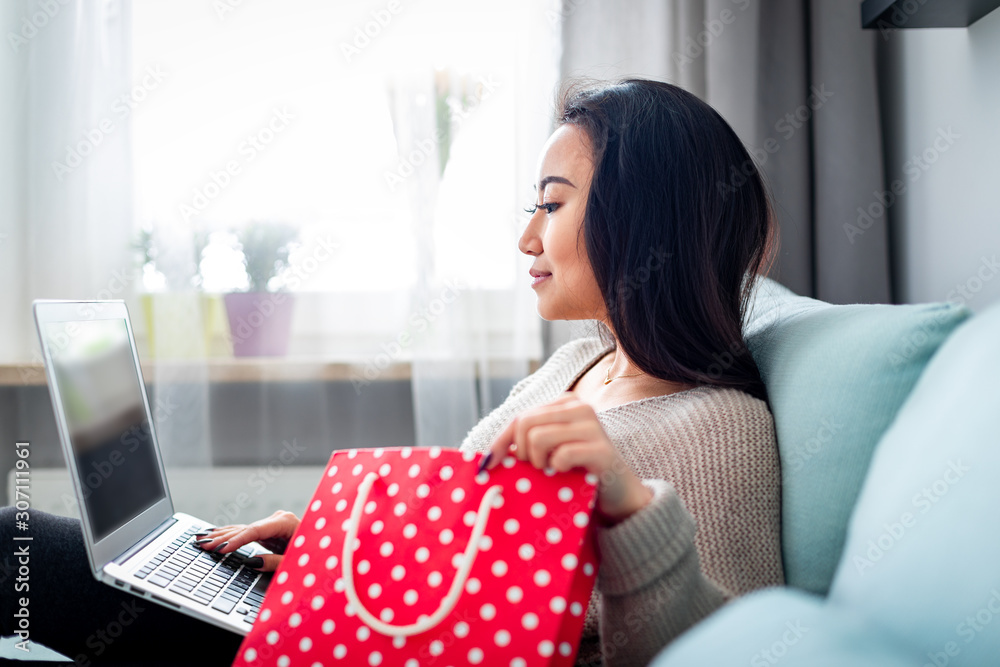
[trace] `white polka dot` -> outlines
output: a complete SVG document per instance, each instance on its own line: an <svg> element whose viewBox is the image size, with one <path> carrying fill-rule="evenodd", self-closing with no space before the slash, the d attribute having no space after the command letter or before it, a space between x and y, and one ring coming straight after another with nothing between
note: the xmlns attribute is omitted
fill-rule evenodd
<svg viewBox="0 0 1000 667"><path fill-rule="evenodd" d="M453 568L457 569L461 568L464 562L464 553L455 553L452 558L451 563Z"/></svg>
<svg viewBox="0 0 1000 667"><path fill-rule="evenodd" d="M470 664L478 664L482 662L484 655L482 649L478 648L473 648L468 651L467 657Z"/></svg>
<svg viewBox="0 0 1000 667"><path fill-rule="evenodd" d="M415 554L415 558L417 562L422 563L426 562L429 557L429 550L425 547L421 547L416 550Z"/></svg>
<svg viewBox="0 0 1000 667"><path fill-rule="evenodd" d="M287 571L283 571L277 576L277 581L279 584L283 584L287 581L289 576Z"/></svg>
<svg viewBox="0 0 1000 667"><path fill-rule="evenodd" d="M373 501L368 501L364 507L364 514L370 514L374 513L377 508L377 504Z"/></svg>
<svg viewBox="0 0 1000 667"><path fill-rule="evenodd" d="M406 525L403 530L404 537L408 539L412 539L417 533L417 527L412 523Z"/></svg>
<svg viewBox="0 0 1000 667"><path fill-rule="evenodd" d="M370 571L371 565L368 560L362 560L358 562L357 569L358 573L362 574L362 575L366 574Z"/></svg>
<svg viewBox="0 0 1000 667"><path fill-rule="evenodd" d="M550 467L545 467L543 471L545 475L550 477L555 475L556 474L556 470L554 468Z"/></svg>
<svg viewBox="0 0 1000 667"><path fill-rule="evenodd" d="M426 484L420 484L416 490L416 495L420 498L426 498L430 492L430 487Z"/></svg>
<svg viewBox="0 0 1000 667"><path fill-rule="evenodd" d="M341 498L336 504L335 507L336 511L341 512L345 510L348 504L346 499Z"/></svg>
<svg viewBox="0 0 1000 667"><path fill-rule="evenodd" d="M440 542L445 545L449 544L454 540L454 535L451 530L446 528L447 529L442 530L439 536Z"/></svg>
<svg viewBox="0 0 1000 667"><path fill-rule="evenodd" d="M491 571L493 575L499 577L503 576L507 573L508 569L507 564L502 560L497 560L493 562L491 567Z"/></svg>
<svg viewBox="0 0 1000 667"><path fill-rule="evenodd" d="M463 461L467 462L471 462L476 457L476 453L471 450L463 450L462 455Z"/></svg>
<svg viewBox="0 0 1000 667"><path fill-rule="evenodd" d="M489 621L493 619L496 615L496 608L491 604L487 603L481 607L480 611L480 615L484 620Z"/></svg>
<svg viewBox="0 0 1000 667"><path fill-rule="evenodd" d="M276 664L280 667L289 667L290 663L290 660L287 655L281 655L278 659Z"/></svg>
<svg viewBox="0 0 1000 667"><path fill-rule="evenodd" d="M406 591L403 597L404 603L410 606L416 603L418 599L418 595L416 591L411 589Z"/></svg>
<svg viewBox="0 0 1000 667"><path fill-rule="evenodd" d="M379 552L382 557L389 557L393 552L393 544L389 542L385 542L379 547Z"/></svg>
<svg viewBox="0 0 1000 667"><path fill-rule="evenodd" d="M554 647L553 642L548 640L544 640L538 644L538 653L543 657L548 657L552 655L554 651Z"/></svg>
<svg viewBox="0 0 1000 667"><path fill-rule="evenodd" d="M281 600L282 604L289 604L292 600L294 596L291 591L287 591L282 595Z"/></svg>
<svg viewBox="0 0 1000 667"><path fill-rule="evenodd" d="M271 610L269 609L265 609L260 615L260 618L262 621L266 621L270 618L271 614Z"/></svg>
<svg viewBox="0 0 1000 667"><path fill-rule="evenodd" d="M514 535L519 529L519 524L516 519L510 518L504 522L503 527L504 531L508 534Z"/></svg>
<svg viewBox="0 0 1000 667"><path fill-rule="evenodd" d="M305 536L303 535L299 535L295 540L293 544L294 544L295 547L301 547L305 540Z"/></svg>
<svg viewBox="0 0 1000 667"><path fill-rule="evenodd" d="M339 494L343 487L342 483L338 481L332 486L331 490L333 494Z"/></svg>
<svg viewBox="0 0 1000 667"><path fill-rule="evenodd" d="M311 604L311 608L314 610L319 610L324 604L324 597L317 595L312 599Z"/></svg>
<svg viewBox="0 0 1000 667"><path fill-rule="evenodd" d="M380 520L375 520L370 529L372 534L378 535L383 531L384 527L384 522Z"/></svg>
<svg viewBox="0 0 1000 667"><path fill-rule="evenodd" d="M405 576L405 568L401 565L395 565L392 569L390 575L393 580L398 581L402 580Z"/></svg>
<svg viewBox="0 0 1000 667"><path fill-rule="evenodd" d="M483 470L476 475L474 479L478 484L482 485L488 482L490 478L489 471Z"/></svg>
<svg viewBox="0 0 1000 667"><path fill-rule="evenodd" d="M561 642L559 645L559 651L560 655L567 657L572 654L573 648L571 644L567 642Z"/></svg>
<svg viewBox="0 0 1000 667"><path fill-rule="evenodd" d="M402 502L398 502L394 507L393 512L395 516L400 517L406 512L406 505Z"/></svg>
<svg viewBox="0 0 1000 667"><path fill-rule="evenodd" d="M585 476L585 480L588 484L596 486L598 483L598 476L593 473L587 473Z"/></svg>
<svg viewBox="0 0 1000 667"><path fill-rule="evenodd" d="M451 494L451 500L455 503L460 503L464 500L465 496L465 491L461 488L454 488Z"/></svg>
<svg viewBox="0 0 1000 667"><path fill-rule="evenodd" d="M582 512L578 512L573 519L574 525L579 528L583 528L587 526L589 522L589 517L586 513Z"/></svg>
<svg viewBox="0 0 1000 667"><path fill-rule="evenodd" d="M380 465L378 472L381 477L385 477L389 475L391 471L391 466L387 463Z"/></svg>
<svg viewBox="0 0 1000 667"><path fill-rule="evenodd" d="M390 623L394 617L394 611L390 608L384 608L380 613L380 620L386 623Z"/></svg>
<svg viewBox="0 0 1000 667"><path fill-rule="evenodd" d="M348 458L351 459L355 459L358 454L359 453L355 450L349 450L348 453Z"/></svg>
<svg viewBox="0 0 1000 667"><path fill-rule="evenodd" d="M531 515L536 518L541 518L545 516L546 512L546 506L540 502L536 502L531 506L530 511Z"/></svg>
<svg viewBox="0 0 1000 667"><path fill-rule="evenodd" d="M515 488L522 493L527 493L531 488L531 482L526 478L519 478L515 484Z"/></svg>
<svg viewBox="0 0 1000 667"><path fill-rule="evenodd" d="M335 580L334 588L336 592L341 593L346 589L346 583L343 578L339 578Z"/></svg>
<svg viewBox="0 0 1000 667"><path fill-rule="evenodd" d="M255 661L257 657L257 651L253 648L248 648L244 654L244 658L247 662L251 662Z"/></svg>
<svg viewBox="0 0 1000 667"><path fill-rule="evenodd" d="M495 633L494 640L497 646L503 647L508 646L511 640L511 634L506 630L500 630Z"/></svg>
<svg viewBox="0 0 1000 667"><path fill-rule="evenodd" d="M444 466L439 470L439 475L441 479L446 481L451 479L453 475L453 469L449 466Z"/></svg>
<svg viewBox="0 0 1000 667"><path fill-rule="evenodd" d="M442 514L441 508L437 506L433 506L427 511L427 516L428 520L432 521L436 521L441 518Z"/></svg>
<svg viewBox="0 0 1000 667"><path fill-rule="evenodd" d="M440 572L436 571L432 571L428 576L428 585L432 587L438 587L442 582L443 578Z"/></svg>
<svg viewBox="0 0 1000 667"><path fill-rule="evenodd" d="M357 476L363 471L363 465L359 463L354 466L352 470L352 475Z"/></svg>
<svg viewBox="0 0 1000 667"><path fill-rule="evenodd" d="M481 589L481 584L479 580L475 578L470 578L466 583L466 591L471 594L477 594Z"/></svg>
<svg viewBox="0 0 1000 667"><path fill-rule="evenodd" d="M313 573L308 573L303 579L303 586L307 588L315 584L316 578Z"/></svg>
<svg viewBox="0 0 1000 667"><path fill-rule="evenodd" d="M338 644L335 648L333 653L335 658L339 659L343 659L347 652L347 648L342 644Z"/></svg>
<svg viewBox="0 0 1000 667"><path fill-rule="evenodd" d="M482 535L479 542L479 547L481 551L488 551L492 548L493 541L491 537L487 535Z"/></svg>
<svg viewBox="0 0 1000 667"><path fill-rule="evenodd" d="M467 623L463 621L459 621L454 627L453 631L457 638L462 638L466 637L469 633L470 627Z"/></svg>
<svg viewBox="0 0 1000 667"><path fill-rule="evenodd" d="M373 458L381 458L384 452L384 450L380 449L376 449L373 453Z"/></svg>
<svg viewBox="0 0 1000 667"><path fill-rule="evenodd" d="M377 583L374 583L369 586L368 593L369 597L374 599L380 597L382 590L381 585Z"/></svg>
<svg viewBox="0 0 1000 667"><path fill-rule="evenodd" d="M517 586L513 586L508 589L506 593L506 597L508 601L515 604L519 602L523 599L523 592L521 588Z"/></svg>
<svg viewBox="0 0 1000 667"><path fill-rule="evenodd" d="M321 629L323 633L328 635L332 633L335 628L335 623L332 619L328 619L323 622Z"/></svg>
<svg viewBox="0 0 1000 667"><path fill-rule="evenodd" d="M562 534L560 530L556 527L550 527L546 532L546 539L549 543L554 544L559 543L562 539Z"/></svg>
<svg viewBox="0 0 1000 667"><path fill-rule="evenodd" d="M266 642L271 645L275 645L280 637L279 632L272 630L266 636Z"/></svg>
<svg viewBox="0 0 1000 667"><path fill-rule="evenodd" d="M441 447L436 446L430 448L429 453L429 458L435 459L439 457L441 453Z"/></svg>
<svg viewBox="0 0 1000 667"><path fill-rule="evenodd" d="M382 657L381 653L377 651L373 651L369 656L368 661L370 666L375 667L382 663Z"/></svg>
<svg viewBox="0 0 1000 667"><path fill-rule="evenodd" d="M531 544L526 543L521 545L518 550L518 554L523 560L527 561L533 558L535 551Z"/></svg>
<svg viewBox="0 0 1000 667"><path fill-rule="evenodd" d="M420 467L418 464L414 464L409 467L407 475L411 478L416 478L420 473Z"/></svg>
<svg viewBox="0 0 1000 667"><path fill-rule="evenodd" d="M556 614L562 614L565 610L567 605L565 599L560 596L556 596L551 599L549 607L551 611Z"/></svg>
<svg viewBox="0 0 1000 667"><path fill-rule="evenodd" d="M337 474L338 470L338 466L334 465L332 466L331 466L327 472L327 476L329 477L333 477Z"/></svg>
<svg viewBox="0 0 1000 667"><path fill-rule="evenodd" d="M410 447L404 447L400 452L400 454L401 458L406 459L410 457L412 453L412 448Z"/></svg>
<svg viewBox="0 0 1000 667"><path fill-rule="evenodd" d="M432 656L436 656L441 655L444 649L443 643L439 640L435 640L430 643L429 650Z"/></svg>
<svg viewBox="0 0 1000 667"><path fill-rule="evenodd" d="M548 585L551 581L551 577L550 573L546 570L542 569L535 572L533 579L536 585L543 587Z"/></svg>
<svg viewBox="0 0 1000 667"><path fill-rule="evenodd" d="M321 506L321 500L317 499L312 502L310 506L311 511L317 511Z"/></svg>
<svg viewBox="0 0 1000 667"><path fill-rule="evenodd" d="M400 649L406 646L406 638L402 636L393 637L392 643L395 648Z"/></svg>
<svg viewBox="0 0 1000 667"><path fill-rule="evenodd" d="M537 628L539 624L539 618L535 613L529 612L523 616L521 622L523 627L528 630L533 630Z"/></svg>
<svg viewBox="0 0 1000 667"><path fill-rule="evenodd" d="M325 535L320 539L319 545L321 549L326 549L330 544L332 540L329 535Z"/></svg>
<svg viewBox="0 0 1000 667"><path fill-rule="evenodd" d="M593 564L588 562L584 564L583 569L584 574L589 577L594 574L594 568Z"/></svg>
<svg viewBox="0 0 1000 667"><path fill-rule="evenodd" d="M359 641L365 641L369 638L371 633L370 629L367 626L361 625L356 632L356 636Z"/></svg>
<svg viewBox="0 0 1000 667"><path fill-rule="evenodd" d="M337 556L333 555L328 558L326 562L326 567L329 571L333 569L338 565L338 560Z"/></svg>
<svg viewBox="0 0 1000 667"><path fill-rule="evenodd" d="M491 503L491 509L498 509L502 508L504 504L504 500L502 495L496 495L493 499Z"/></svg>
<svg viewBox="0 0 1000 667"><path fill-rule="evenodd" d="M312 640L308 637L304 637L299 643L299 651L306 652L310 650L312 646Z"/></svg>
<svg viewBox="0 0 1000 667"><path fill-rule="evenodd" d="M475 522L477 516L476 512L470 510L466 512L463 516L463 523L468 527L472 527Z"/></svg>
<svg viewBox="0 0 1000 667"><path fill-rule="evenodd" d="M510 667L528 667L526 662L523 658L517 657L512 659L510 663Z"/></svg>
<svg viewBox="0 0 1000 667"><path fill-rule="evenodd" d="M510 456L506 456L502 461L502 465L506 468L512 468L516 463L516 459Z"/></svg>
<svg viewBox="0 0 1000 667"><path fill-rule="evenodd" d="M398 494L400 489L399 484L394 482L389 485L386 492L388 497L393 497Z"/></svg>
<svg viewBox="0 0 1000 667"><path fill-rule="evenodd" d="M316 530L322 530L324 526L325 528L326 522L326 518L322 517L318 518L320 519L317 519L314 525Z"/></svg>
<svg viewBox="0 0 1000 667"><path fill-rule="evenodd" d="M349 519L344 519L342 523L341 524L341 528L342 532L346 533L349 531L350 525L350 519L348 518Z"/></svg>
<svg viewBox="0 0 1000 667"><path fill-rule="evenodd" d="M562 558L561 563L563 568L569 571L575 570L578 564L578 557L574 554L567 554Z"/></svg>

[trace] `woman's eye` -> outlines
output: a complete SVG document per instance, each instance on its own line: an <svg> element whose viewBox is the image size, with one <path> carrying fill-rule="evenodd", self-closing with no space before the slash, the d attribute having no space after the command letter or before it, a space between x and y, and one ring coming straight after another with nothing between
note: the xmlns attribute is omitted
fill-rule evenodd
<svg viewBox="0 0 1000 667"><path fill-rule="evenodd" d="M547 214L550 215L560 206L556 203L545 203L543 204L535 204L525 208L525 212L532 215L540 208L546 211Z"/></svg>
<svg viewBox="0 0 1000 667"><path fill-rule="evenodd" d="M545 209L547 214L551 215L560 205L556 203L547 203L541 205L541 208Z"/></svg>

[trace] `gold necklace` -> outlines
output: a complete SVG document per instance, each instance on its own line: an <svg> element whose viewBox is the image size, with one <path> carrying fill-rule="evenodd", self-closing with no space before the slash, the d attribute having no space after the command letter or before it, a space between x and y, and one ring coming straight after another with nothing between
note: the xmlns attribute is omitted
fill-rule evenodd
<svg viewBox="0 0 1000 667"><path fill-rule="evenodd" d="M608 385L615 379L627 377L636 377L645 374L642 372L630 374L624 374L616 375L613 379L610 375L610 371L614 364L617 359L617 351L615 354L615 358L612 363L607 370L606 377L604 381L604 385Z"/></svg>

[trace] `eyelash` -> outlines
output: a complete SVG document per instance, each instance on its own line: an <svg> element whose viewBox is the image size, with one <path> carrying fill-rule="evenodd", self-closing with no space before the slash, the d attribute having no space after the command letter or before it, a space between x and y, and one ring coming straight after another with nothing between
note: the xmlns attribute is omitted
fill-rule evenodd
<svg viewBox="0 0 1000 667"><path fill-rule="evenodd" d="M534 204L524 209L526 213L533 215L540 208L545 209L546 213L550 216L560 205L556 203L544 203L542 204Z"/></svg>

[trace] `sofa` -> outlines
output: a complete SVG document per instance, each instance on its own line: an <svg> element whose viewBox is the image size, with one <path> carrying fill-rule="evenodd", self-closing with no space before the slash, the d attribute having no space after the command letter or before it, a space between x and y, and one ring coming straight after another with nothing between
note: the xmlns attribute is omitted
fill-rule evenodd
<svg viewBox="0 0 1000 667"><path fill-rule="evenodd" d="M1000 665L1000 359L1000 303L975 315L962 303L903 305L833 305L796 295L771 281L765 281L756 295L746 326L746 338L768 388L782 463L782 545L787 585L758 591L729 603L667 647L653 662L656 667L705 666L891 666Z"/></svg>

